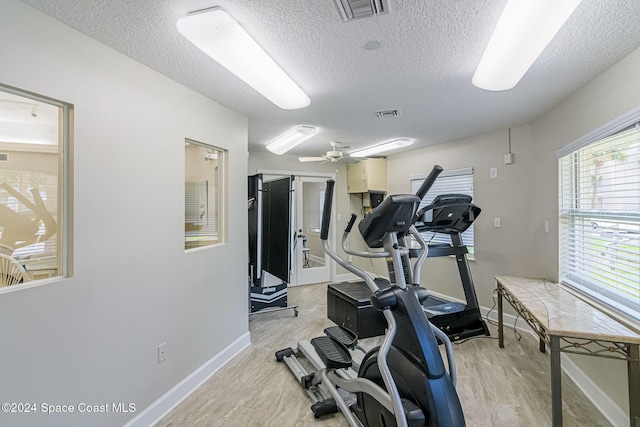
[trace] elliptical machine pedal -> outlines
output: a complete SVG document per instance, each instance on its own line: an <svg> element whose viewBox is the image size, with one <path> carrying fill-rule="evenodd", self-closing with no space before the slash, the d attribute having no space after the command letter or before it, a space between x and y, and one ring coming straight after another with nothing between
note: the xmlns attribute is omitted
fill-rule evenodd
<svg viewBox="0 0 640 427"><path fill-rule="evenodd" d="M341 369L350 368L352 365L352 358L346 346L330 336L322 336L311 339L311 343L321 360L328 369Z"/></svg>
<svg viewBox="0 0 640 427"><path fill-rule="evenodd" d="M357 346L358 342L358 337L356 333L347 328L340 326L331 326L333 327L326 328L323 332L328 336L341 343L349 349L353 350Z"/></svg>

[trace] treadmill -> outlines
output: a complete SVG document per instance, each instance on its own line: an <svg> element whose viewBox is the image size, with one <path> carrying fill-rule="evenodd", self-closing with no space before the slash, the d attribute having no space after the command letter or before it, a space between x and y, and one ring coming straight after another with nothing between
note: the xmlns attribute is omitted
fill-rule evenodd
<svg viewBox="0 0 640 427"><path fill-rule="evenodd" d="M447 334L451 341L460 340L480 335L490 336L489 330L481 315L467 259L468 248L463 243L462 234L475 220L480 213L480 208L473 204L471 196L460 194L444 194L436 197L431 204L419 210L413 218L413 225L420 234L425 231L449 235L451 243L425 243L428 250L426 258L419 249L410 249L407 233L398 233L398 246L405 249L401 254L400 267L406 283L420 285L420 279L415 276L412 260L417 258L420 263L429 257L455 256L465 296L465 303L450 301L430 295L423 302L423 308L431 323ZM361 282L347 282L329 285L327 295L328 318L337 324L351 328L361 336L368 337L382 334L386 325L383 317L370 303L371 291L365 283ZM435 181L442 168L436 165L415 195L422 200ZM382 278L375 280L382 290L397 282L393 259L387 259L387 265L389 280ZM352 213L352 218L342 240L343 251L348 254L358 255L357 251L350 250L346 245L346 236L356 218ZM365 238L368 248L380 248L383 242L374 240L370 241ZM359 227L371 221L366 216L361 222Z"/></svg>
<svg viewBox="0 0 640 427"><path fill-rule="evenodd" d="M435 257L454 256L456 261L465 297L465 303L450 301L430 295L422 305L430 321L448 335L452 341L464 339L475 336L482 335L489 336L490 332L481 315L473 282L467 259L468 250L462 239L462 233L469 228L481 212L480 208L472 203L472 196L460 194L444 194L436 197L431 204L419 210L415 224L416 229L420 232L430 232L448 235L452 243L428 243L428 257ZM419 254L410 251L409 257L414 257Z"/></svg>

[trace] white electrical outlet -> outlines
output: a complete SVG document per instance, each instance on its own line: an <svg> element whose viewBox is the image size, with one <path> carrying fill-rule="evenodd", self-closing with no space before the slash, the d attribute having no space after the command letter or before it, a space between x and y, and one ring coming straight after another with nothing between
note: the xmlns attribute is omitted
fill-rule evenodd
<svg viewBox="0 0 640 427"><path fill-rule="evenodd" d="M167 349L166 346L166 342L161 344L158 347L158 363L160 363L166 360L167 352L166 354Z"/></svg>
<svg viewBox="0 0 640 427"><path fill-rule="evenodd" d="M497 217L495 218L494 219L494 227L497 228L501 228L501 218Z"/></svg>
<svg viewBox="0 0 640 427"><path fill-rule="evenodd" d="M494 167L490 168L490 177L491 179L495 179L498 178L498 171L497 167Z"/></svg>
<svg viewBox="0 0 640 427"><path fill-rule="evenodd" d="M504 155L504 164L508 165L509 164L513 164L514 162L514 157L513 153L507 153L505 154Z"/></svg>

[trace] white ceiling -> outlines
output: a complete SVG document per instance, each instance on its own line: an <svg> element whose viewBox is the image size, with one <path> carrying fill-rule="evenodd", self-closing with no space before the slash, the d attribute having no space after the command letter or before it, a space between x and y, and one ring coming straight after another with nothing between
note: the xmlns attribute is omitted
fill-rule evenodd
<svg viewBox="0 0 640 427"><path fill-rule="evenodd" d="M30 5L159 72L249 117L249 151L262 151L269 140L292 127L301 124L318 126L320 133L289 153L299 155L320 155L328 149L328 141L337 140L361 148L398 137L415 138L417 148L524 124L530 122L640 46L640 6L637 0L584 0L572 16L515 89L503 92L489 92L473 87L471 78L506 0L390 0L390 13L371 18L343 23L333 0L22 0ZM219 5L240 23L311 98L311 105L301 110L283 110L270 103L180 36L175 26L176 20L191 11ZM401 109L401 117L377 119L374 110ZM383 47L376 50L364 50L367 41L380 41Z"/></svg>

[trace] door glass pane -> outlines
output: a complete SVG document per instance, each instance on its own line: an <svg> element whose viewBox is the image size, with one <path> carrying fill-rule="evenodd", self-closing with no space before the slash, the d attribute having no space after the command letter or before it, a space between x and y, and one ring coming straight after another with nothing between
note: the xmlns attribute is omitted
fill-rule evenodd
<svg viewBox="0 0 640 427"><path fill-rule="evenodd" d="M304 197L303 206L303 232L305 237L303 239L303 268L324 267L325 263L325 257L320 238L320 232L322 208L324 204L324 197L326 184L323 182L303 182L303 193Z"/></svg>

